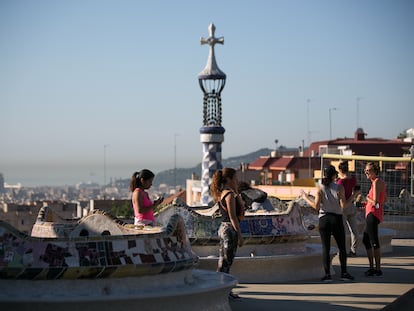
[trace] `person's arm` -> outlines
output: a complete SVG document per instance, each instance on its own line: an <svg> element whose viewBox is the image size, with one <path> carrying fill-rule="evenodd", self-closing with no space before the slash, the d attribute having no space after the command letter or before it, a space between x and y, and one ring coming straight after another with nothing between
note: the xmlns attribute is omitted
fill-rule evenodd
<svg viewBox="0 0 414 311"><path fill-rule="evenodd" d="M303 191L302 192L302 196L305 201L313 208L317 211L319 211L321 202L321 190L319 187L314 200L311 200L307 194Z"/></svg>
<svg viewBox="0 0 414 311"><path fill-rule="evenodd" d="M236 196L236 200L238 201L239 206L243 209L242 212L243 217L244 217L244 213L246 209L244 200L243 199L241 194L239 192Z"/></svg>
<svg viewBox="0 0 414 311"><path fill-rule="evenodd" d="M134 191L132 194L132 203L134 211L134 215L136 218L139 212L138 205L138 191Z"/></svg>
<svg viewBox="0 0 414 311"><path fill-rule="evenodd" d="M372 184L373 190L373 198L367 197L367 201L368 201L373 205L377 205L375 204L380 203L380 193L384 191L384 183L383 181L379 179L375 179ZM385 198L384 202L386 200L386 196L385 194Z"/></svg>
<svg viewBox="0 0 414 311"><path fill-rule="evenodd" d="M152 210L156 208L161 202L160 200L156 201L153 202L152 205L145 207L143 203L144 199L144 195L147 195L143 192L145 191L138 191L137 199L138 205L138 212L142 214Z"/></svg>
<svg viewBox="0 0 414 311"><path fill-rule="evenodd" d="M348 208L352 203L360 192L361 191L358 191L352 190L352 193L348 199L346 199L345 194L345 190L343 186L344 185L338 185L338 194L340 205L342 209Z"/></svg>
<svg viewBox="0 0 414 311"><path fill-rule="evenodd" d="M231 224L237 233L238 235L238 246L242 247L243 243L243 240L240 227L239 221L237 217L236 208L236 199L237 199L234 193L232 191L230 194L225 196L225 200Z"/></svg>

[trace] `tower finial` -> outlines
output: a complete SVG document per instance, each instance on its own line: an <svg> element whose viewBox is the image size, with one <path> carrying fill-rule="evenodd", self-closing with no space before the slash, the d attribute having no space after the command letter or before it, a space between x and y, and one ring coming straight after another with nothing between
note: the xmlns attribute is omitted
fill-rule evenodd
<svg viewBox="0 0 414 311"><path fill-rule="evenodd" d="M208 27L209 33L209 37L205 38L201 37L200 41L201 45L208 44L210 48L208 59L205 68L199 73L198 78L201 79L225 79L226 77L225 73L220 70L217 64L215 57L215 52L214 48L215 44L224 44L224 37L217 38L214 36L216 27L212 22Z"/></svg>

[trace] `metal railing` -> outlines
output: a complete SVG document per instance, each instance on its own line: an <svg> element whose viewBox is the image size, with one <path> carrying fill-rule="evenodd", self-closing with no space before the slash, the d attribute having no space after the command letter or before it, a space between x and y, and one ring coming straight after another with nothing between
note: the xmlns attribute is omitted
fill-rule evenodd
<svg viewBox="0 0 414 311"><path fill-rule="evenodd" d="M331 164L338 168L339 161L347 160L349 165L349 172L356 176L358 182L361 186L362 194L367 194L371 186L371 181L367 179L364 173L364 169L367 162L378 162L381 171L379 176L385 181L387 189L387 201L384 209L384 213L390 215L414 215L414 186L413 167L414 159L411 157L393 157L371 156L347 155L327 154L323 154L321 158L321 170L328 165Z"/></svg>

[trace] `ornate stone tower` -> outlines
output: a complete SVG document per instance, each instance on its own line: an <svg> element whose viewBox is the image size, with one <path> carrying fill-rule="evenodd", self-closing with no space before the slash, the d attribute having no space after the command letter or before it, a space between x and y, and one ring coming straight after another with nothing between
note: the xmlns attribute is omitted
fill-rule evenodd
<svg viewBox="0 0 414 311"><path fill-rule="evenodd" d="M209 191L209 187L213 175L215 171L222 168L221 159L222 161L221 145L224 140L224 135L225 129L221 126L222 118L221 93L224 88L226 80L226 74L220 70L216 62L214 50L215 43L224 44L224 37L214 38L215 28L214 24L210 24L208 29L209 31L209 37L200 39L201 44L208 44L210 47L209 54L206 66L198 75L199 85L203 92L203 125L200 129L200 140L203 145L203 150L201 186L201 204L206 205L212 200Z"/></svg>

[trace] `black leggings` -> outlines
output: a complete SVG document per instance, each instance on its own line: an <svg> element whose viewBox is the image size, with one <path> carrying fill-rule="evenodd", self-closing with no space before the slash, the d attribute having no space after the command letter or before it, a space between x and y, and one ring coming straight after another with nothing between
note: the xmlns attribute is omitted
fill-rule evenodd
<svg viewBox="0 0 414 311"><path fill-rule="evenodd" d="M230 273L230 269L236 254L237 249L238 245L238 236L236 231L230 222L222 222L219 228L218 233L220 240L219 253L219 257L217 271L220 272Z"/></svg>
<svg viewBox="0 0 414 311"><path fill-rule="evenodd" d="M370 248L378 249L380 248L378 232L378 226L380 222L378 218L371 213L369 213L366 218L366 224L363 236L363 242L367 250L372 249Z"/></svg>
<svg viewBox="0 0 414 311"><path fill-rule="evenodd" d="M319 230L323 249L322 254L323 266L326 274L330 274L331 259L330 254L331 238L332 234L339 250L339 257L341 268L341 273L347 272L347 257L346 253L345 232L343 224L342 215L329 213L319 218Z"/></svg>

